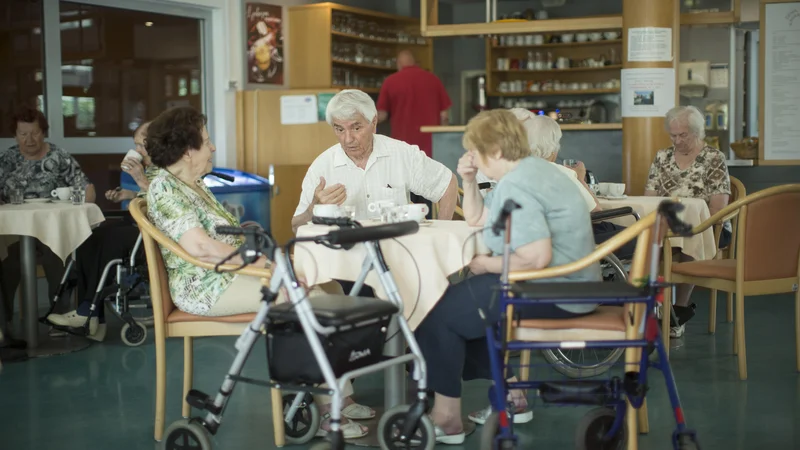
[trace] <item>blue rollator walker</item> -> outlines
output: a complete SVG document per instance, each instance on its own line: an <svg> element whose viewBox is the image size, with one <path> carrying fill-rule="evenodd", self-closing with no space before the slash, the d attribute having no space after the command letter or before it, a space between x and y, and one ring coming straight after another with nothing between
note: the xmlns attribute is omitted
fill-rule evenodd
<svg viewBox="0 0 800 450"><path fill-rule="evenodd" d="M687 235L692 227L680 221L676 215L684 206L672 201L662 201L658 209L615 237L601 245L590 255L569 265L525 272L509 273L511 212L521 206L508 199L493 229L496 234L504 231L504 260L498 297L500 316L499 323L487 323L486 332L494 384L489 393L493 411L483 427L481 449L486 450L513 450L518 442L513 427L514 406L506 400L511 389L535 390L543 404L596 406L579 421L576 433L576 448L580 450L615 450L628 448L628 441L636 438L637 410L643 406L648 388L647 369L656 368L663 373L676 424L672 437L673 447L677 450L699 450L695 432L687 428L674 379L655 314L656 306L663 298L663 288L668 285L658 279L659 238L664 236L663 220L675 235ZM589 303L624 307L616 317L618 325L624 324L624 339L547 341L547 328L537 341L519 340L517 332L523 331L514 307L532 303ZM505 381L512 377L507 357L508 351L552 348L627 348L624 375L606 379ZM593 282L562 282L522 283L522 281L563 276L594 264L617 247L638 236L630 277L637 284ZM590 336L594 329L587 325L584 329ZM658 356L651 360L648 356L653 349ZM580 317L570 319L573 328Z"/></svg>
<svg viewBox="0 0 800 450"><path fill-rule="evenodd" d="M270 286L262 288L262 304L255 317L236 341L237 354L216 396L211 396L192 388L185 399L193 407L206 412L204 416L176 421L166 430L162 448L166 450L211 450L211 436L216 434L222 422L223 413L237 382L267 386L289 394L282 397L286 439L289 444L304 444L317 435L321 419L312 394L332 395L329 442L324 444L334 450L343 450L345 443L341 428L342 392L348 380L399 365L413 364L412 376L418 387L416 399L409 405L398 405L383 414L376 430L382 450L395 450L412 445L421 450L433 450L436 430L427 414L426 366L417 342L403 314L403 304L393 277L386 264L378 241L416 233L420 227L417 222L405 222L362 228L359 223L346 218L324 219L314 217L313 222L340 226L321 236L292 238L284 247L278 247L267 233L255 228L217 227L217 234L244 235L245 243L226 260L238 254L248 263L263 255L274 262ZM361 274L350 295L321 295L310 298L296 276L289 257L291 248L297 242L311 242L337 249L348 249L362 242L367 253ZM265 335L268 367L271 381L254 380L240 375L246 361L260 335ZM370 270L375 270L388 296L388 300L356 296ZM384 345L395 326L408 345L410 353L392 357L384 355ZM287 290L289 301L276 305L277 295L283 287Z"/></svg>

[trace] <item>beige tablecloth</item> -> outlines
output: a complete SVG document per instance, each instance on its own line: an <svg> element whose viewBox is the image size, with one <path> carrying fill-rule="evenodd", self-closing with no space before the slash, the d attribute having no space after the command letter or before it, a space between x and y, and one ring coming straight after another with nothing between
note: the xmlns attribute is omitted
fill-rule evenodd
<svg viewBox="0 0 800 450"><path fill-rule="evenodd" d="M464 221L433 221L430 225L422 224L416 234L401 237L396 240L385 240L380 243L385 259L398 287L404 306L404 313L412 329L416 328L449 286L448 276L462 269L477 254L488 253L488 249L482 244L481 228L469 227ZM330 249L321 245L301 242L294 249L294 264L296 271L313 285L335 279L355 281L359 276L366 253L361 243L349 251ZM333 227L317 225L306 225L299 228L297 236L313 236L325 233ZM372 287L379 298L387 298L373 270L366 280L366 284ZM373 222L362 222L366 226L377 224Z"/></svg>
<svg viewBox="0 0 800 450"><path fill-rule="evenodd" d="M712 227L700 234L687 238L676 237L671 239L672 248L683 248L682 252L692 257L696 260L703 260L712 259L715 255L717 250ZM600 206L604 209L608 209L631 206L642 218L654 211L662 201L669 198L660 197L630 196L623 199L599 199ZM682 220L694 226L698 225L710 217L708 206L702 199L682 198L678 200L687 207L679 214ZM635 220L629 216L610 221L622 226L630 226Z"/></svg>
<svg viewBox="0 0 800 450"><path fill-rule="evenodd" d="M5 204L0 206L0 235L4 235L0 241L0 247L4 253L7 245L18 239L13 235L25 235L35 237L47 246L64 261L79 245L91 235L91 227L105 220L100 208L95 204L89 203L78 206L68 203L57 202L53 203L27 203L20 205Z"/></svg>

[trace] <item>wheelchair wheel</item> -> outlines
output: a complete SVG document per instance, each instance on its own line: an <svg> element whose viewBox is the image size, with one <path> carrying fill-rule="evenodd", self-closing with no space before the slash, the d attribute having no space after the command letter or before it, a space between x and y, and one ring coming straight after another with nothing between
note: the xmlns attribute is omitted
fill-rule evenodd
<svg viewBox="0 0 800 450"><path fill-rule="evenodd" d="M624 353L624 348L605 349L601 348L593 348L591 349L547 349L542 351L544 358L559 372L567 377L576 379L593 377L607 372ZM627 282L627 274L621 261L612 254L601 260L601 265L604 281L609 282Z"/></svg>
<svg viewBox="0 0 800 450"><path fill-rule="evenodd" d="M212 450L212 445L211 440L207 431L204 426L200 423L191 419L182 419L171 424L165 432L163 443L163 450Z"/></svg>
<svg viewBox="0 0 800 450"><path fill-rule="evenodd" d="M627 440L626 426L624 420L620 425L616 434L611 440L603 440L604 437L612 427L616 417L616 413L613 409L603 407L590 410L579 422L576 431L576 450L622 450L626 448Z"/></svg>
<svg viewBox="0 0 800 450"><path fill-rule="evenodd" d="M421 450L433 450L436 438L433 424L431 420L427 415L423 415L420 419L419 426L415 437L413 437L410 444L402 442L399 438L401 434L410 406L406 405L399 405L383 413L377 428L379 446L383 450L395 450L406 449L411 447Z"/></svg>
<svg viewBox="0 0 800 450"><path fill-rule="evenodd" d="M289 424L284 420L285 438L286 442L290 444L305 444L315 437L320 425L321 417L318 407L310 395L306 395ZM295 398L296 394L287 394L282 397L283 409L284 412L290 408Z"/></svg>
<svg viewBox="0 0 800 450"><path fill-rule="evenodd" d="M480 445L479 449L484 450L512 450L516 448L515 442L511 440L505 440L500 442L498 446L494 440L500 431L499 418L499 413L494 410L487 418L482 428L480 440Z"/></svg>
<svg viewBox="0 0 800 450"><path fill-rule="evenodd" d="M134 322L134 327L127 323L124 324L120 333L122 341L128 346L135 347L140 345L145 342L147 335L147 328L142 324L138 322Z"/></svg>
<svg viewBox="0 0 800 450"><path fill-rule="evenodd" d="M129 307L129 312L134 320L146 326L153 326L154 322L154 317L152 308L149 304L150 300L147 300L148 305L134 305L135 307ZM124 322L123 312L118 309L116 304L115 293L106 297L104 301L108 303L109 308L112 312L119 320Z"/></svg>

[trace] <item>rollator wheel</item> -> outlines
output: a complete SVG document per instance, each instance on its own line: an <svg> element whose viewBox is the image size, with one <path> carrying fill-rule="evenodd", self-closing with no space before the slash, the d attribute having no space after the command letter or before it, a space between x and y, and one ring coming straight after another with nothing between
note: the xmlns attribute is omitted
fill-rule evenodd
<svg viewBox="0 0 800 450"><path fill-rule="evenodd" d="M122 341L128 346L135 347L140 345L145 342L147 335L147 328L142 324L138 322L134 322L134 327L127 323L124 324L120 332Z"/></svg>
<svg viewBox="0 0 800 450"><path fill-rule="evenodd" d="M290 444L303 444L308 442L314 438L320 426L321 416L318 407L310 395L306 395L290 422L284 421L285 435L286 442ZM283 409L284 413L290 408L295 398L296 394L286 394L282 398Z"/></svg>
<svg viewBox="0 0 800 450"><path fill-rule="evenodd" d="M436 438L433 424L429 416L425 415L421 416L416 435L412 439L410 443L404 443L400 439L407 415L410 409L410 405L399 405L383 413L377 428L379 446L383 450L397 450L410 448L414 448L418 450L432 450L436 443Z"/></svg>
<svg viewBox="0 0 800 450"><path fill-rule="evenodd" d="M613 426L616 417L616 413L613 409L601 407L592 410L582 417L578 424L576 432L576 450L622 450L626 448L627 439L626 426L624 420L620 425L616 434L612 439L603 441L603 438Z"/></svg>
<svg viewBox="0 0 800 450"><path fill-rule="evenodd" d="M212 445L211 440L207 431L204 426L200 423L191 419L181 419L171 424L165 432L163 441L163 450L212 450Z"/></svg>
<svg viewBox="0 0 800 450"><path fill-rule="evenodd" d="M699 450L700 448L699 444L698 444L694 435L686 434L680 434L677 438L677 443L676 450Z"/></svg>

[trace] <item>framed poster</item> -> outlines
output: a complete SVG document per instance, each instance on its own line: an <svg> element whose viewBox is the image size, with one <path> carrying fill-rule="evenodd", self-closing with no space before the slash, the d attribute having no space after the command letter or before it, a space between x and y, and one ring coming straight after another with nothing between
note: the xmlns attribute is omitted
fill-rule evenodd
<svg viewBox="0 0 800 450"><path fill-rule="evenodd" d="M759 165L800 165L800 148L797 144L800 139L800 109L797 105L800 101L800 1L776 0L761 0L760 23L759 106Z"/></svg>
<svg viewBox="0 0 800 450"><path fill-rule="evenodd" d="M247 83L264 84L283 85L284 81L282 11L282 6L255 3L246 3L245 10L246 36Z"/></svg>

